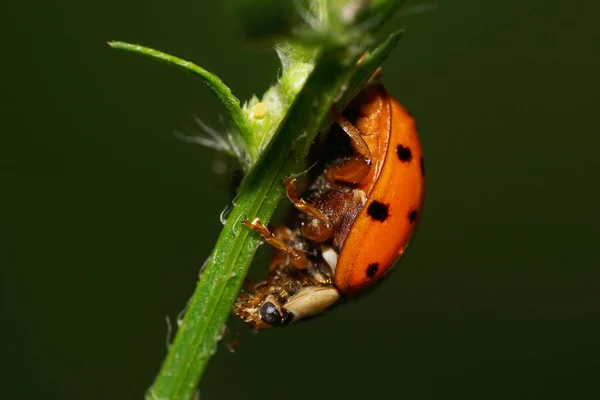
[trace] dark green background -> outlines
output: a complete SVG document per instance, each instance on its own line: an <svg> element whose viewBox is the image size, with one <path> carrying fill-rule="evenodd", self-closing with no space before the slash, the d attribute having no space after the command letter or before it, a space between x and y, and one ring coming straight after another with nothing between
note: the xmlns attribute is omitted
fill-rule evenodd
<svg viewBox="0 0 600 400"><path fill-rule="evenodd" d="M404 18L407 34L385 65L383 83L416 116L426 157L428 182L426 206L417 237L400 267L373 293L322 318L286 329L244 336L235 355L220 347L201 382L202 399L322 399L333 398L471 399L592 398L600 395L597 382L600 370L599 144L598 126L600 41L597 19L600 3L588 1L439 1L437 11ZM218 157L212 151L179 141L171 133L176 128L195 134L194 114L219 130L223 107L198 80L174 68L107 48L106 40L135 41L197 62L220 76L242 100L263 92L275 79L279 63L269 47L245 42L225 1L133 1L9 3L2 12L2 143L0 147L0 278L2 306L2 399L139 399L151 383L165 353L166 316L175 317L193 290L197 271L210 252L220 229L219 214L229 200L226 178L214 175L211 165Z"/></svg>

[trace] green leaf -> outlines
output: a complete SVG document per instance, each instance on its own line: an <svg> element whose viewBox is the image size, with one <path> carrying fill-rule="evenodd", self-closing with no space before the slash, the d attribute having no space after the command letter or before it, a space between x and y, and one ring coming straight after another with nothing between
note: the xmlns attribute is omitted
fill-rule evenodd
<svg viewBox="0 0 600 400"><path fill-rule="evenodd" d="M208 87L217 97L222 102L238 130L247 147L249 152L256 147L253 141L255 137L249 127L248 122L240 106L239 100L233 95L231 91L217 76L198 66L191 62L182 59L157 50L142 46L118 41L112 41L107 43L113 48L135 53L168 63L201 78ZM252 159L257 158L257 154L249 154Z"/></svg>
<svg viewBox="0 0 600 400"><path fill-rule="evenodd" d="M369 29L381 27L387 21L395 16L396 12L406 3L406 0L371 0L368 6L360 13L356 22L357 24L369 27ZM376 28L372 30L376 33Z"/></svg>

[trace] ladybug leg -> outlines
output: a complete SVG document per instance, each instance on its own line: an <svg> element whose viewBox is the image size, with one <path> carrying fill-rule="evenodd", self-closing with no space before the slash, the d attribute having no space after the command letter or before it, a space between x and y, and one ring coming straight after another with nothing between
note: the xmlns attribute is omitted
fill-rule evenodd
<svg viewBox="0 0 600 400"><path fill-rule="evenodd" d="M378 67L371 77L370 80L376 80L380 78L382 74L382 66Z"/></svg>
<svg viewBox="0 0 600 400"><path fill-rule="evenodd" d="M382 68L380 65L368 80L371 81L379 79L382 74ZM363 64L370 55L370 54L367 50L360 58L357 62L357 66Z"/></svg>
<svg viewBox="0 0 600 400"><path fill-rule="evenodd" d="M243 286L245 290L251 293L257 293L256 286L251 280L246 277L245 278L243 282Z"/></svg>
<svg viewBox="0 0 600 400"><path fill-rule="evenodd" d="M370 165L371 162L371 153L367 145L362 136L357 128L353 125L338 111L337 111L335 104L332 108L332 115L334 120L344 131L350 138L355 148L365 159Z"/></svg>
<svg viewBox="0 0 600 400"><path fill-rule="evenodd" d="M238 324L233 325L233 329L230 324L226 324L222 333L222 341L225 346L229 351L229 352L234 353L237 349L241 340L241 332L240 328Z"/></svg>
<svg viewBox="0 0 600 400"><path fill-rule="evenodd" d="M236 329L235 335L233 339L234 340L228 340L225 344L227 348L230 353L234 353L237 349L241 340L241 334L239 329Z"/></svg>
<svg viewBox="0 0 600 400"><path fill-rule="evenodd" d="M326 178L330 182L341 182L354 184L359 182L368 175L371 169L371 162L367 163L365 159L359 156L360 157L352 157L332 166L325 171Z"/></svg>
<svg viewBox="0 0 600 400"><path fill-rule="evenodd" d="M284 181L286 188L286 193L288 198L298 210L313 218L309 224L303 224L301 228L302 236L303 236L310 240L318 242L323 242L330 238L333 231L333 225L328 217L314 206L307 203L297 195L296 179L290 179L286 178Z"/></svg>
<svg viewBox="0 0 600 400"><path fill-rule="evenodd" d="M269 272L274 270L283 265L287 265L289 262L288 252L281 250L276 250L274 254L271 259L269 266ZM287 243L291 240L293 235L291 229L284 226L278 226L274 228L273 233L276 239Z"/></svg>
<svg viewBox="0 0 600 400"><path fill-rule="evenodd" d="M332 112L334 120L344 131L350 138L354 147L359 154L358 156L350 158L327 169L326 174L328 181L332 182L339 181L337 182L357 183L368 175L371 169L372 161L372 155L366 143L357 128L353 125L338 112L334 105Z"/></svg>
<svg viewBox="0 0 600 400"><path fill-rule="evenodd" d="M267 243L279 250L284 251L289 257L289 262L295 267L299 269L303 269L307 267L308 263L308 260L305 254L301 251L290 246L270 232L258 218L256 218L251 222L247 219L243 219L243 224L249 228L257 232L265 239Z"/></svg>
<svg viewBox="0 0 600 400"><path fill-rule="evenodd" d="M281 250L277 250L274 255L273 255L269 264L269 272L273 271L274 270L283 265L289 264L288 263L288 256L287 252Z"/></svg>

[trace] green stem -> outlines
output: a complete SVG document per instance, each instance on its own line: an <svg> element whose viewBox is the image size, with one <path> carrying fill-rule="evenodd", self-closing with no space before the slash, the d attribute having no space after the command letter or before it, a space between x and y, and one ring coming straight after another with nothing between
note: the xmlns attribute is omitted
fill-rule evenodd
<svg viewBox="0 0 600 400"><path fill-rule="evenodd" d="M266 222L270 219L278 203L284 195L283 178L294 173L306 154L316 134L330 119L330 107L337 100L341 109L362 86L395 46L401 35L399 31L393 34L370 54L358 68L354 67L358 57L332 50L323 52L317 61L315 67L288 112L288 116L269 146L244 181L237 199L188 306L188 310L156 380L147 395L147 399L190 399L207 364L215 349L256 249L260 241L259 237L240 223L245 218L252 219L257 217ZM346 89L342 96L338 99L344 85Z"/></svg>
<svg viewBox="0 0 600 400"><path fill-rule="evenodd" d="M257 217L267 223L285 192L281 180L297 171L317 133L329 123L331 106L336 102L340 110L350 100L387 56L398 41L400 33L393 34L357 68L356 63L371 42L370 32L355 30L338 23L331 26L343 28L319 36L323 41L310 47L314 50L321 47L312 71L298 94L292 93L290 98L295 98L288 110L281 110L282 115L275 115L276 121L283 120L266 149L260 149L261 134L246 116L238 101L218 77L190 62L146 47L120 42L108 42L112 47L148 56L177 66L201 78L225 106L245 142L252 161L257 160L242 184L236 201L187 307L187 311L155 381L146 395L147 399L188 400L193 396L204 370L220 339L226 322L258 245L261 241L259 235L241 225L244 218L253 219ZM379 0L373 3L381 7L398 4L401 0ZM314 0L324 8L328 0Z"/></svg>
<svg viewBox="0 0 600 400"><path fill-rule="evenodd" d="M223 103L245 142L249 150L257 150L259 147L254 144L255 136L249 126L248 122L238 100L220 78L204 69L190 62L157 50L139 45L116 41L112 41L107 44L113 48L135 53L156 59L176 66L201 78L208 87L219 99ZM249 154L253 160L257 158L258 154Z"/></svg>
<svg viewBox="0 0 600 400"><path fill-rule="evenodd" d="M187 313L158 376L148 396L152 399L189 399L192 395L208 361L214 350L260 240L260 238L241 224L243 218L252 219L256 217L268 222L284 192L281 182L283 178L293 173L305 155L336 97L340 92L356 59L345 59L338 54L323 53L317 62L303 89L290 109L288 117L269 147L244 181L240 191L240 195L223 229L202 276L190 301ZM297 140L299 134L303 137Z"/></svg>

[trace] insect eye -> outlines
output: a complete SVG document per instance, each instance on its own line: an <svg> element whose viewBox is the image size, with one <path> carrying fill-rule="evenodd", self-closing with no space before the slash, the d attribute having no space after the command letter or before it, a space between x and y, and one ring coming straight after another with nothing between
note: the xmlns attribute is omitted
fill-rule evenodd
<svg viewBox="0 0 600 400"><path fill-rule="evenodd" d="M261 318L264 323L274 326L281 326L289 324L293 318L293 314L289 312L289 311L282 307L283 316L274 304L270 302L265 302L262 306L259 312Z"/></svg>
<svg viewBox="0 0 600 400"><path fill-rule="evenodd" d="M277 325L281 324L282 320L282 316L281 315L274 304L270 302L265 302L262 306L259 313L262 320L266 323L270 325Z"/></svg>

